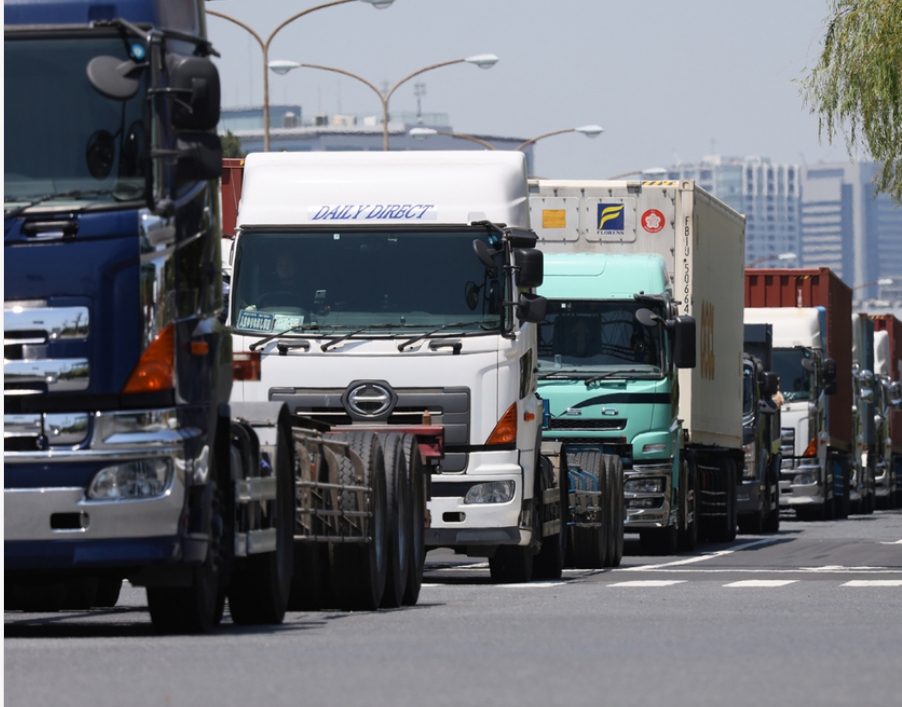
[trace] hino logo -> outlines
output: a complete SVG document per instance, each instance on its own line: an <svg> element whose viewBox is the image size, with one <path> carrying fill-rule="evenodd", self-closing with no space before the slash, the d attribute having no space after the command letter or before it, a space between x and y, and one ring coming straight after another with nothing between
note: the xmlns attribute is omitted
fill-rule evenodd
<svg viewBox="0 0 902 707"><path fill-rule="evenodd" d="M344 404L350 415L371 418L377 418L387 414L393 406L396 400L396 396L387 384L380 382L355 382L350 385L344 397Z"/></svg>

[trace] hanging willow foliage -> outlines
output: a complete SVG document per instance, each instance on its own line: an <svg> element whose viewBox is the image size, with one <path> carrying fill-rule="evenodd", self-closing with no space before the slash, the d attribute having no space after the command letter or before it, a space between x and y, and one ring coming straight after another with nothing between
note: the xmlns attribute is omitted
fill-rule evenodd
<svg viewBox="0 0 902 707"><path fill-rule="evenodd" d="M844 135L850 155L860 151L870 155L882 168L875 181L878 190L889 194L897 203L902 202L902 0L835 0L819 62L802 82L802 94L812 113L819 115L819 135L831 142L839 131Z"/></svg>

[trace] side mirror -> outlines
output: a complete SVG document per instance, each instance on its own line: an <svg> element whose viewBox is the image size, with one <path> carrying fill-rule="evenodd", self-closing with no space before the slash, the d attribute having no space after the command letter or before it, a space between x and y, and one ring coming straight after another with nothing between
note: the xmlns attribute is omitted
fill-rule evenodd
<svg viewBox="0 0 902 707"><path fill-rule="evenodd" d="M477 257L484 266L489 269L494 269L496 266L492 252L483 240L475 239L472 244Z"/></svg>
<svg viewBox="0 0 902 707"><path fill-rule="evenodd" d="M836 364L832 358L828 358L824 360L823 367L823 377L826 384L835 382L837 373Z"/></svg>
<svg viewBox="0 0 902 707"><path fill-rule="evenodd" d="M779 389L780 380L778 375L773 372L767 371L761 373L760 379L761 395L769 398L777 393Z"/></svg>
<svg viewBox="0 0 902 707"><path fill-rule="evenodd" d="M175 97L171 119L173 124L177 129L194 130L211 130L217 127L220 117L221 88L218 71L212 61L204 58L170 55L167 60L171 84Z"/></svg>
<svg viewBox="0 0 902 707"><path fill-rule="evenodd" d="M517 318L522 322L535 323L539 323L544 321L547 313L547 299L544 297L527 293L520 293L519 300L516 309Z"/></svg>
<svg viewBox="0 0 902 707"><path fill-rule="evenodd" d="M222 169L222 149L220 139L216 134L205 132L182 132L177 135L175 147L178 153L177 174L177 180L181 182L219 179Z"/></svg>
<svg viewBox="0 0 902 707"><path fill-rule="evenodd" d="M696 322L693 316L681 315L673 318L673 357L674 365L678 368L694 368L697 362L696 339Z"/></svg>
<svg viewBox="0 0 902 707"><path fill-rule="evenodd" d="M650 329L655 328L664 322L666 324L662 318L651 310L647 308L639 308L635 314L636 319L643 327Z"/></svg>
<svg viewBox="0 0 902 707"><path fill-rule="evenodd" d="M513 253L516 270L516 283L517 287L526 288L533 288L541 286L543 282L543 252L536 249L528 249L516 248Z"/></svg>
<svg viewBox="0 0 902 707"><path fill-rule="evenodd" d="M99 56L92 59L88 64L86 69L87 77L91 85L98 93L112 100L126 101L136 95L140 85L140 81L137 75L143 66L137 64L133 61L110 56Z"/></svg>

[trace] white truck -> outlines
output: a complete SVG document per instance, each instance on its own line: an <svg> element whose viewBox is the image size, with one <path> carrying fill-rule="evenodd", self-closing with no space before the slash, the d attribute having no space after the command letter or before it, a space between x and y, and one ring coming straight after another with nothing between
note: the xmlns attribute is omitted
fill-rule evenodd
<svg viewBox="0 0 902 707"><path fill-rule="evenodd" d="M440 427L443 435L442 457L430 477L425 544L489 558L492 577L499 581L526 581L532 576L560 576L565 546L567 488L560 485L562 458L540 460L541 404L536 394L536 326L545 317L544 300L532 293L542 279L542 255L529 228L525 162L521 153L454 152L252 154L246 158L231 264L230 318L236 352L259 365L258 380L235 384L237 399L285 402L292 412L325 424L389 432L420 425Z"/></svg>
<svg viewBox="0 0 902 707"><path fill-rule="evenodd" d="M539 355L540 394L548 403L544 439L566 442L571 452L595 450L622 459L625 480L626 532L638 532L645 552L667 554L694 547L699 535L715 541L733 541L737 531L737 486L743 462L742 392L744 218L690 181L651 182L531 180L530 213L545 259L545 282L538 292L549 299L547 320L540 328Z"/></svg>

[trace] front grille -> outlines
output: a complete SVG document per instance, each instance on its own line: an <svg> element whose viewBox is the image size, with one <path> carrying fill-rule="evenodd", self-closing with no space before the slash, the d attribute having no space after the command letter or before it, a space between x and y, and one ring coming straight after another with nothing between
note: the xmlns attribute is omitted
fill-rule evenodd
<svg viewBox="0 0 902 707"><path fill-rule="evenodd" d="M594 430L599 431L622 430L626 427L627 420L623 419L602 419L596 418L574 419L553 418L550 422L550 430Z"/></svg>

